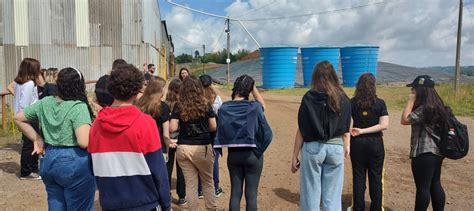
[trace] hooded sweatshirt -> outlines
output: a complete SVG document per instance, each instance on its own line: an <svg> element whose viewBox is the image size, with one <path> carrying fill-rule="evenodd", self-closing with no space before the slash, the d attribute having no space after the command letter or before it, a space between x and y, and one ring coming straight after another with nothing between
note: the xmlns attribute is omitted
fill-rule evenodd
<svg viewBox="0 0 474 211"><path fill-rule="evenodd" d="M351 105L349 100L346 96L341 97L340 108L340 113L337 113L331 110L329 106L329 95L313 90L309 90L303 97L298 114L298 126L305 142L316 141L323 142L327 142L332 139L341 136L345 133L349 132L351 117Z"/></svg>
<svg viewBox="0 0 474 211"><path fill-rule="evenodd" d="M259 102L244 100L232 100L224 103L219 110L217 133L217 135L214 147L219 148L225 147L234 148L239 147L254 148L254 153L259 157L260 157L272 141L272 131L264 115L262 106Z"/></svg>
<svg viewBox="0 0 474 211"><path fill-rule="evenodd" d="M159 133L153 118L143 113L134 106L125 106L123 107L107 107L101 110L91 128L88 149L92 156L93 170L96 177L100 198L100 203L103 210L150 210L159 206L164 210L170 210L170 190L165 162L162 154Z"/></svg>

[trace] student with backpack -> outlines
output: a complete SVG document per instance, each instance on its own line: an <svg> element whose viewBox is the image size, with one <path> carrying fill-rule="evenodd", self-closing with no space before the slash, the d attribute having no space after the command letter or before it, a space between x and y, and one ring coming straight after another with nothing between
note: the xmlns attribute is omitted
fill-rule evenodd
<svg viewBox="0 0 474 211"><path fill-rule="evenodd" d="M448 131L448 119L451 115L449 108L447 108L435 89L435 83L431 77L427 75L422 75L415 78L415 80L406 86L411 88L407 104L402 114L401 121L401 125L411 125L411 145L410 154L413 177L416 185L416 190L415 211L423 211L427 210L431 199L433 211L440 211L444 210L445 202L445 193L442 187L440 178L443 159L437 144L441 141L442 131Z"/></svg>
<svg viewBox="0 0 474 211"><path fill-rule="evenodd" d="M257 202L258 188L261 174L263 167L263 153L269 145L272 140L272 133L264 114L264 101L255 86L255 82L249 75L242 75L235 80L232 92L232 100L224 103L219 111L219 116L217 136L214 148L228 147L228 155L227 162L231 183L231 196L229 204L229 210L233 211L240 210L240 204L243 190L245 186L246 210L257 210ZM256 101L250 101L248 97L252 94Z"/></svg>
<svg viewBox="0 0 474 211"><path fill-rule="evenodd" d="M371 200L370 211L380 211L384 210L383 205L383 182L384 162L385 152L383 140L383 130L387 129L389 122L389 118L386 106L384 100L377 98L376 91L376 79L374 75L370 73L364 73L359 79L356 86L355 95L351 100L351 112L353 120L353 127L351 130L351 137L350 152L352 166L353 182L353 196L351 210L356 211L365 211L365 203L366 175L368 175L369 181L369 191Z"/></svg>
<svg viewBox="0 0 474 211"><path fill-rule="evenodd" d="M351 105L349 99L339 83L339 80L333 67L328 61L322 61L315 66L312 76L311 88L303 97L298 114L298 127L296 135L291 169L294 174L301 167L300 180L300 191L301 195L300 200L301 210L320 210L320 201L322 201L322 210L341 210L341 197L343 184L344 170L344 158L348 159L350 152L350 141ZM301 152L301 161L299 157Z"/></svg>

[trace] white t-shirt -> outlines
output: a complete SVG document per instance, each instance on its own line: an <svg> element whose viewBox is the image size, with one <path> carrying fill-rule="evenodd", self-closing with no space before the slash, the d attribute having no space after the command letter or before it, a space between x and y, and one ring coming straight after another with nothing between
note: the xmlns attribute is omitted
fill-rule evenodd
<svg viewBox="0 0 474 211"><path fill-rule="evenodd" d="M213 110L216 115L218 114L218 111L220 107L221 107L223 103L220 97L221 96L216 96L214 103L212 105Z"/></svg>
<svg viewBox="0 0 474 211"><path fill-rule="evenodd" d="M14 85L14 98L13 105L14 113L17 113L23 110L24 108L29 106L38 101L38 93L37 88L34 82L30 80L30 81L26 82L22 84L21 85L15 82Z"/></svg>

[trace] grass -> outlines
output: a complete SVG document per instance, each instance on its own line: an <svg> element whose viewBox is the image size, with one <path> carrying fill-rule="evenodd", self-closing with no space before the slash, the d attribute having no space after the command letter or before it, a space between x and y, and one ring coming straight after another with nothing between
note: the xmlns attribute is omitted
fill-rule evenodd
<svg viewBox="0 0 474 211"><path fill-rule="evenodd" d="M443 84L436 87L436 89L444 101L447 106L450 106L456 115L470 116L474 116L474 84L461 84L460 89L457 93L455 93L451 84ZM384 99L389 110L402 110L406 103L410 90L409 88L401 86L377 86L377 94L379 98ZM291 88L287 89L274 89L266 91L268 93L285 96L303 96L308 90L308 88ZM348 96L352 96L354 94L355 88L345 88L344 89Z"/></svg>
<svg viewBox="0 0 474 211"><path fill-rule="evenodd" d="M193 75L199 76L203 74L204 74L204 72L203 65L199 63L197 64L190 64L189 67ZM212 72L213 71L218 68L225 65L221 64L207 64L205 70L206 68L206 73Z"/></svg>

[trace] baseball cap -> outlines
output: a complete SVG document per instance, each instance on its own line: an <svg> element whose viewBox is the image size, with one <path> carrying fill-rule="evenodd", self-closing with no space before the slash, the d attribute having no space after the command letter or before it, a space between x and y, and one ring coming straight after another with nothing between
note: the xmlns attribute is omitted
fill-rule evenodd
<svg viewBox="0 0 474 211"><path fill-rule="evenodd" d="M421 75L417 77L416 77L412 83L405 85L408 87L427 87L434 88L435 84L435 83L431 77L427 75Z"/></svg>

